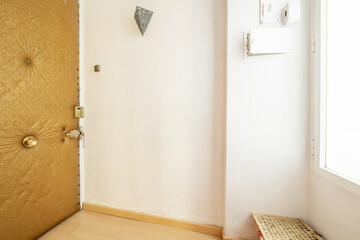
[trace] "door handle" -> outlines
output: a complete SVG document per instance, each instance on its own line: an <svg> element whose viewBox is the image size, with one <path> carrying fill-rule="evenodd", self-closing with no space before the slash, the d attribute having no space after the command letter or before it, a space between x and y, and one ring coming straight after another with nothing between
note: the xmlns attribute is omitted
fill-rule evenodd
<svg viewBox="0 0 360 240"><path fill-rule="evenodd" d="M71 138L75 138L76 139L82 140L82 147L86 146L85 145L85 134L83 130L82 131L82 127L81 126L79 130L75 129L76 130L71 130L69 133L65 134L67 136Z"/></svg>
<svg viewBox="0 0 360 240"><path fill-rule="evenodd" d="M65 135L68 136L72 138L77 138L75 139L80 138L81 138L81 137L83 134L84 133L80 130L73 130L71 131Z"/></svg>

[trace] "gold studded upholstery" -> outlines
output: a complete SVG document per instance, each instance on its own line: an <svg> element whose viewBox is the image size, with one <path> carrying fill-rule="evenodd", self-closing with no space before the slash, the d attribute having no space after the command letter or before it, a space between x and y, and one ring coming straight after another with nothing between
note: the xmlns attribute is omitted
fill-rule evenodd
<svg viewBox="0 0 360 240"><path fill-rule="evenodd" d="M0 0L0 240L33 240L61 221L79 210L79 191L78 140L65 137L65 133L78 128L78 122L73 115L74 106L78 105L78 6L76 0ZM32 148L26 148L22 146L22 139L27 136L35 136L38 140L38 144Z"/></svg>

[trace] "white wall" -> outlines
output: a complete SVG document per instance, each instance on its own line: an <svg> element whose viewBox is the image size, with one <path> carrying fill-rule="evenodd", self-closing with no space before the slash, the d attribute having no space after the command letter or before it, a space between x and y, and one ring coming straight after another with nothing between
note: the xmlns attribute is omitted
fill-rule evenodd
<svg viewBox="0 0 360 240"><path fill-rule="evenodd" d="M282 24L259 25L259 1L249 0L228 0L228 46L227 141L226 186L226 218L225 231L226 235L248 239L256 239L256 232L251 213L255 212L295 217L306 218L309 167L308 161L309 125L309 69L308 65L309 27L309 0L301 0L302 10L301 23L290 27L295 47L293 54L285 55L255 56L243 58L243 32L248 32L253 27L282 27ZM287 1L281 0L281 7L285 5Z"/></svg>
<svg viewBox="0 0 360 240"><path fill-rule="evenodd" d="M360 197L353 194L343 189L323 178L313 174L310 181L311 189L310 187L309 217L309 223L327 240L352 240L357 239L360 234Z"/></svg>
<svg viewBox="0 0 360 240"><path fill-rule="evenodd" d="M223 226L224 194L225 118L226 32L225 1L212 0L86 0L84 4L84 72L86 99L86 150L86 179L85 202L197 222ZM133 17L136 5L155 11L144 37L142 37ZM93 67L96 63L102 66L101 73L93 73Z"/></svg>
<svg viewBox="0 0 360 240"><path fill-rule="evenodd" d="M259 25L259 2L252 0L228 0L228 47L226 60L226 8L224 1L214 0L174 0L170 1L160 0L85 0L82 6L84 32L82 41L84 52L82 68L85 81L86 125L86 169L85 202L221 226L225 226L226 235L248 239L257 239L251 213L256 212L304 218L329 240L352 240L354 235L360 235L360 198L313 174L309 170L309 63L309 0L302 0L302 23L290 27L296 50L293 54L250 57L243 58L243 32L247 32L253 27L284 27L280 24ZM152 10L154 14L145 36L141 37L133 17L136 4ZM228 77L227 114L225 110L225 62L228 61ZM225 117L227 117L227 130L226 187L225 182ZM102 64L102 73L93 73L94 64ZM282 7L287 0L280 0Z"/></svg>

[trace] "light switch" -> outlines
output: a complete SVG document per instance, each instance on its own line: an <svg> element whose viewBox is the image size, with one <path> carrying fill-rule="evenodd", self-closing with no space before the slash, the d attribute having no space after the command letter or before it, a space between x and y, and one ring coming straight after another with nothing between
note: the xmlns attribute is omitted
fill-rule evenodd
<svg viewBox="0 0 360 240"><path fill-rule="evenodd" d="M275 23L279 22L280 12L279 14L278 7L278 0L260 0L260 23L263 24L271 23Z"/></svg>

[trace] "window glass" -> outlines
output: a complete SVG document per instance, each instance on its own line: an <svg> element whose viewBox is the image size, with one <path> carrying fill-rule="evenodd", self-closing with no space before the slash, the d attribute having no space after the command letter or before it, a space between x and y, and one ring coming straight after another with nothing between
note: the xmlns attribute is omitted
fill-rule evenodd
<svg viewBox="0 0 360 240"><path fill-rule="evenodd" d="M326 129L326 168L330 169L360 182L360 18L358 14L360 5L360 1L356 0L328 0L327 17L327 66Z"/></svg>

